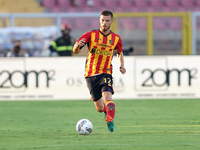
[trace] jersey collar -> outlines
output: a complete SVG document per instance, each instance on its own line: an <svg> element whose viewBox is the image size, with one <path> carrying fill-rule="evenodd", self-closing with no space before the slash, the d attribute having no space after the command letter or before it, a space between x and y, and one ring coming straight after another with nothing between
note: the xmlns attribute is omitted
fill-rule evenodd
<svg viewBox="0 0 200 150"><path fill-rule="evenodd" d="M110 29L110 32L106 35L101 32L100 29L98 29L100 33L104 36L109 36L110 35L112 31Z"/></svg>

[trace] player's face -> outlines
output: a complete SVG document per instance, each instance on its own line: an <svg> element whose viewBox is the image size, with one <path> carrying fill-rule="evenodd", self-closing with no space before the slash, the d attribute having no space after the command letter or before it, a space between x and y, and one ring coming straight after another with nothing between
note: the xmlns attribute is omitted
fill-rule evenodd
<svg viewBox="0 0 200 150"><path fill-rule="evenodd" d="M112 16L107 16L101 15L100 18L100 27L103 32L105 32L109 30L111 25L113 21L111 17Z"/></svg>

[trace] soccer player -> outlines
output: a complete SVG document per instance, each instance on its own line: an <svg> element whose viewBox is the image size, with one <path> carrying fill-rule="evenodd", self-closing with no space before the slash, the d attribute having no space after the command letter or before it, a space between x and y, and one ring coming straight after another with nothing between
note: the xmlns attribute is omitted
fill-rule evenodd
<svg viewBox="0 0 200 150"><path fill-rule="evenodd" d="M127 72L124 66L123 48L122 43L120 36L114 33L110 29L110 27L113 22L113 12L106 10L101 13L100 18L100 29L91 31L84 34L78 39L73 48L73 52L79 52L84 45L87 44L89 49L86 61L85 76L86 82L91 95L95 105L98 112L104 112L105 116L105 120L107 123L109 132L114 132L114 123L115 109L115 105L112 99L112 94L115 94L112 86L113 82L112 73L112 64L111 64L115 48L117 53L117 57L119 61L119 66L120 64L119 71L123 74Z"/></svg>

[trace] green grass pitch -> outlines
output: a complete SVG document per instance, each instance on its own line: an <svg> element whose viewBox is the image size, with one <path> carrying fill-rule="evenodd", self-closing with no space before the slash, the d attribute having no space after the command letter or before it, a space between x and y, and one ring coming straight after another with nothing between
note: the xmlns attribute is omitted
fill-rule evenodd
<svg viewBox="0 0 200 150"><path fill-rule="evenodd" d="M183 99L181 100L114 100L116 105L115 128L115 132L110 133L104 120L104 114L98 113L95 108L93 102L88 100L62 101L0 101L0 150L20 150L29 149L46 150L200 150L200 99ZM83 118L87 118L94 124L93 132L89 135L80 135L76 132L75 127L78 120Z"/></svg>

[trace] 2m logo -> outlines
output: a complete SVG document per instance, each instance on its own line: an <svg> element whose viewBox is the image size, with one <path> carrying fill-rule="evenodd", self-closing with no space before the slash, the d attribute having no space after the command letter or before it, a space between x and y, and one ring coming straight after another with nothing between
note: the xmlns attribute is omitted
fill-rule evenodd
<svg viewBox="0 0 200 150"><path fill-rule="evenodd" d="M25 92L28 88L32 90L37 89L45 89L50 87L51 85L51 81L55 79L55 74L56 74L55 70L49 69L39 69L37 66L36 69L28 67L26 65L25 59L21 58L18 59L2 59L0 62L0 67L1 65L0 72L0 93L13 92L13 93L18 92Z"/></svg>
<svg viewBox="0 0 200 150"><path fill-rule="evenodd" d="M168 68L167 70L159 69L153 70L153 71L149 69L144 69L142 72L142 74L147 73L149 74L147 78L143 81L141 86L145 87L149 87L156 86L161 87L167 85L165 86L170 86L171 84L171 80L172 76L175 78L176 78L177 84L179 86L181 86L181 76L182 78L183 74L188 77L183 78L185 79L183 80L188 82L188 86L191 86L192 82L192 79L196 79L195 78L197 74L197 69L196 68L192 69L181 69L183 70L173 69L169 70ZM156 74L159 74L160 72L163 76L164 77L162 81L156 82L156 78L157 78ZM176 77L174 77L174 76L176 75ZM172 74L176 74L174 75ZM148 83L149 82L151 83Z"/></svg>
<svg viewBox="0 0 200 150"><path fill-rule="evenodd" d="M185 61L181 62L181 60L177 65L177 61L174 61L174 59L169 59L166 57L152 57L150 58L136 58L135 63L135 74L134 79L135 89L138 91L165 91L170 89L171 92L176 92L174 91L178 88L180 90L186 90L187 88L191 88L195 83L195 78L196 80L198 75L198 71L197 67L189 65L185 65Z"/></svg>
<svg viewBox="0 0 200 150"><path fill-rule="evenodd" d="M30 80L34 81L35 79L35 87L38 88L39 86L39 75L41 76L43 73L44 78L46 81L46 87L49 87L49 81L52 80L55 74L55 71L53 70L48 71L44 70L42 70L39 72L33 70L31 71L27 71L23 72L19 70L16 70L12 72L10 72L6 70L1 70L3 71L0 71L0 89L10 88L14 87L15 88L20 88L24 87L27 88L29 86L28 81ZM5 77L2 79L3 75ZM32 77L31 75L32 73Z"/></svg>

